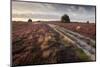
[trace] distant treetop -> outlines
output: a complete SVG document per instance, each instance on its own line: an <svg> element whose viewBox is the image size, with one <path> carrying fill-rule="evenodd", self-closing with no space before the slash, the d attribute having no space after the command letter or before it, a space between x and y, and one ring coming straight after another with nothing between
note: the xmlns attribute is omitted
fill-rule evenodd
<svg viewBox="0 0 100 67"><path fill-rule="evenodd" d="M32 19L28 19L28 22L32 22Z"/></svg>
<svg viewBox="0 0 100 67"><path fill-rule="evenodd" d="M61 22L66 23L70 23L70 19L68 15L66 14L64 14L61 18Z"/></svg>
<svg viewBox="0 0 100 67"><path fill-rule="evenodd" d="M89 21L87 21L87 24L89 24Z"/></svg>

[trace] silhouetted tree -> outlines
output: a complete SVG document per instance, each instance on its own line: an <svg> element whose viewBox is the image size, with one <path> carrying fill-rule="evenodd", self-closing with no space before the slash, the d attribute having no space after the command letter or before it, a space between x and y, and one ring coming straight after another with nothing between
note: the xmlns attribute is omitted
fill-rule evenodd
<svg viewBox="0 0 100 67"><path fill-rule="evenodd" d="M68 15L66 14L64 14L61 18L61 22L66 23L70 23L70 19Z"/></svg>
<svg viewBox="0 0 100 67"><path fill-rule="evenodd" d="M30 19L28 19L28 22L32 22L32 20Z"/></svg>
<svg viewBox="0 0 100 67"><path fill-rule="evenodd" d="M89 21L87 21L87 24L89 24Z"/></svg>

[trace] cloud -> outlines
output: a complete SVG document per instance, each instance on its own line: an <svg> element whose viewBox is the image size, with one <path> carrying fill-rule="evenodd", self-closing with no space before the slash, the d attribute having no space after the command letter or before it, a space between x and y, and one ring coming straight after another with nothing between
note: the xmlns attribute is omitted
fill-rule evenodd
<svg viewBox="0 0 100 67"><path fill-rule="evenodd" d="M24 18L35 18L35 19L50 19L53 18L53 19L60 19L60 18L58 18L58 16L57 15L53 15L53 14L51 15L51 14L31 14L31 13L29 14L28 12L27 14L14 14L12 15L13 18L17 18L18 17L18 18L23 18L24 17ZM60 17L60 16L59 17Z"/></svg>
<svg viewBox="0 0 100 67"><path fill-rule="evenodd" d="M95 7L93 6L86 6L74 5L60 4L56 4L52 3L54 4L48 3L42 3L28 2L19 2L13 1L12 4L12 17L15 18L31 18L40 19L38 18L43 19L48 19L46 20L53 19L58 19L58 21L63 14L68 14L72 22L73 21L87 21L87 20L91 21L95 21Z"/></svg>

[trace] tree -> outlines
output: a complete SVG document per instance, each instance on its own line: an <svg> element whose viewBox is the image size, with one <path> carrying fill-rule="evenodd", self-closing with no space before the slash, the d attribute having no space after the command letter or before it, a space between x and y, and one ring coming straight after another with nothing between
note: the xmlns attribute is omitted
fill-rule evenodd
<svg viewBox="0 0 100 67"><path fill-rule="evenodd" d="M89 21L87 21L87 24L89 24Z"/></svg>
<svg viewBox="0 0 100 67"><path fill-rule="evenodd" d="M32 20L30 19L28 19L28 22L32 22Z"/></svg>
<svg viewBox="0 0 100 67"><path fill-rule="evenodd" d="M70 23L70 19L68 15L66 14L64 14L61 18L61 22L66 23Z"/></svg>

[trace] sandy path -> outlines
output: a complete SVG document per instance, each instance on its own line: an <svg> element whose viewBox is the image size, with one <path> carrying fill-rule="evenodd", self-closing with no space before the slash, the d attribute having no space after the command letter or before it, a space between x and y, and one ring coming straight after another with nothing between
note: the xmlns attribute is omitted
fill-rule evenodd
<svg viewBox="0 0 100 67"><path fill-rule="evenodd" d="M69 37L71 39L70 42L71 42L77 45L76 45L78 48L81 48L91 58L91 60L95 60L95 48L92 46L95 45L95 41L91 39L81 35L75 32L72 32L72 31L63 28L58 26L57 25L49 24L50 27L52 27L54 30L57 31L58 33L61 33L62 36L64 36L65 35L65 37ZM88 43L87 43L88 40ZM72 41L71 40L72 40Z"/></svg>

